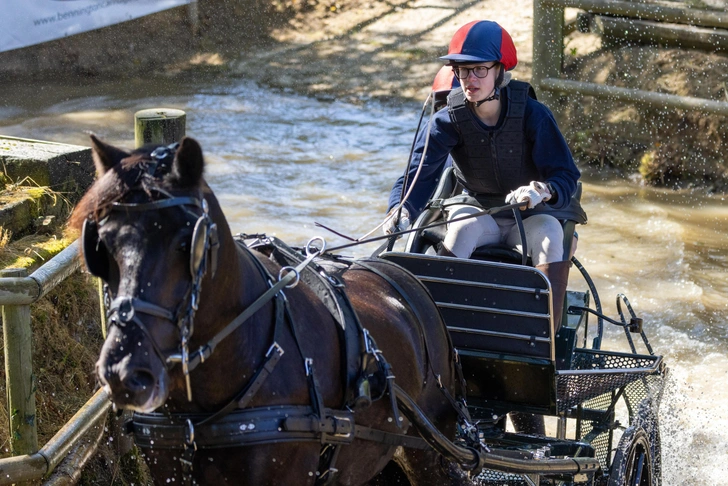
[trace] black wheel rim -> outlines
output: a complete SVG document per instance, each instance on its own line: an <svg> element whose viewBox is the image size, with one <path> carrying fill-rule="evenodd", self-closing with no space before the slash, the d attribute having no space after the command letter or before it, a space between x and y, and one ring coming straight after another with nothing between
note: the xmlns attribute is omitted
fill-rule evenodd
<svg viewBox="0 0 728 486"><path fill-rule="evenodd" d="M629 427L625 432L621 439L611 467L608 486L653 486L653 460L648 436L642 428Z"/></svg>

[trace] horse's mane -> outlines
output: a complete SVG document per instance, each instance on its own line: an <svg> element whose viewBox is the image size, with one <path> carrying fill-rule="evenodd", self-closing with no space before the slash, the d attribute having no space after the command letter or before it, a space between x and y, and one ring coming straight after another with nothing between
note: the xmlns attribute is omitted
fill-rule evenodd
<svg viewBox="0 0 728 486"><path fill-rule="evenodd" d="M70 216L68 226L70 230L80 231L86 218L91 218L98 221L108 207L126 195L131 189L140 188L149 193L151 188L158 185L152 176L145 173L142 165L144 161L149 160L148 152L143 150L137 150L107 171L95 181L78 203Z"/></svg>

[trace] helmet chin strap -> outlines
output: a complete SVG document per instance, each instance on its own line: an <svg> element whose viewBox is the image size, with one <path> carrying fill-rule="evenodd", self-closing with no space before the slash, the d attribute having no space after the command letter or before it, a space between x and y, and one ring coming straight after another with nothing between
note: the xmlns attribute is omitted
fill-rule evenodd
<svg viewBox="0 0 728 486"><path fill-rule="evenodd" d="M476 108L487 102L495 100L499 100L500 96L500 87L495 87L493 91L493 94L486 98L482 100L475 102L475 106Z"/></svg>
<svg viewBox="0 0 728 486"><path fill-rule="evenodd" d="M501 88L506 86L512 78L511 72L504 72L503 77L498 86L494 87L492 94L488 97L475 103L476 108L487 102L500 99L500 92Z"/></svg>

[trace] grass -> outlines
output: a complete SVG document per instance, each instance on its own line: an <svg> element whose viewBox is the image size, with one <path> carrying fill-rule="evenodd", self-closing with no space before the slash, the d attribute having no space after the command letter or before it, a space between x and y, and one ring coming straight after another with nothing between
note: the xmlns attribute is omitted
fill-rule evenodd
<svg viewBox="0 0 728 486"><path fill-rule="evenodd" d="M39 448L47 443L86 402L97 389L95 362L103 343L97 279L84 272L76 272L55 287L50 293L31 305L32 360ZM106 433L97 451L85 467L78 484L85 485L112 485L124 486L152 484L143 461L135 450L124 455L120 454L114 440ZM73 242L76 236L65 233L62 228L56 228L55 234L33 234L14 240L11 233L0 226L0 268L24 268L30 274ZM10 183L0 190L0 205L32 190L42 197L55 197L64 207L57 219L65 220L72 206L63 196L44 187L20 186ZM9 422L10 414L5 400L0 400L0 457L9 457L11 453ZM0 366L0 396L6 396L5 368ZM117 429L114 417L108 417L106 431ZM43 484L38 480L30 484Z"/></svg>

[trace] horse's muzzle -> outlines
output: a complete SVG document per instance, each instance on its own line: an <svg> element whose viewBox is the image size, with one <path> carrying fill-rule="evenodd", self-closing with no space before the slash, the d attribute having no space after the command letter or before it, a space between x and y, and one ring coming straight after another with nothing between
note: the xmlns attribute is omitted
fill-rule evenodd
<svg viewBox="0 0 728 486"><path fill-rule="evenodd" d="M168 395L167 374L163 366L152 360L145 362L135 362L134 355L129 352L118 360L112 359L116 353L108 351L106 344L96 365L97 375L102 385L107 389L112 402L117 408L145 412L152 411L162 406Z"/></svg>

